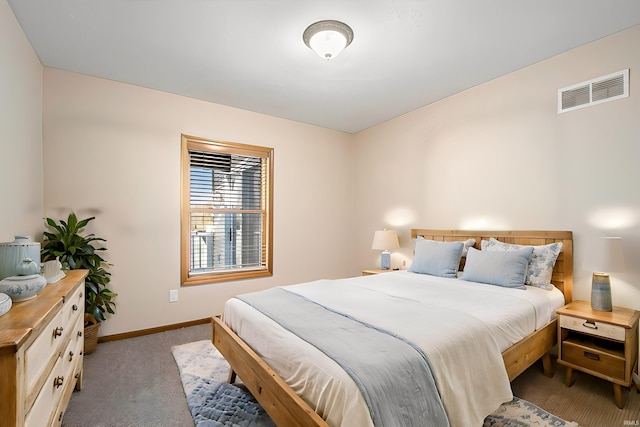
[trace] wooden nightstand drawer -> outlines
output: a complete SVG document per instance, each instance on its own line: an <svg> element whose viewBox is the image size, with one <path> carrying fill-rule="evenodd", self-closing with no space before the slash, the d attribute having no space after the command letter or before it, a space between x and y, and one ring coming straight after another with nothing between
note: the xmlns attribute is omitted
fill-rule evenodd
<svg viewBox="0 0 640 427"><path fill-rule="evenodd" d="M592 341L576 339L568 339L562 342L562 358L564 361L607 376L624 379L625 375L625 359L623 350L603 348Z"/></svg>
<svg viewBox="0 0 640 427"><path fill-rule="evenodd" d="M560 327L563 328L573 330L579 332L616 340L623 342L625 341L625 328L620 326L594 321L588 321L588 320L576 317L564 315L559 316Z"/></svg>

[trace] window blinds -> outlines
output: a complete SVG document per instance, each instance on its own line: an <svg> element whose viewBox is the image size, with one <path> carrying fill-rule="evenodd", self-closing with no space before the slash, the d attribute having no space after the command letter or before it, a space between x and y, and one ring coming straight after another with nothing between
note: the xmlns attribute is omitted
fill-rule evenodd
<svg viewBox="0 0 640 427"><path fill-rule="evenodd" d="M189 201L190 205L190 275L195 275L212 272L243 269L260 269L266 267L266 253L264 231L266 208L266 191L267 163L265 157L194 149L189 149L190 171Z"/></svg>

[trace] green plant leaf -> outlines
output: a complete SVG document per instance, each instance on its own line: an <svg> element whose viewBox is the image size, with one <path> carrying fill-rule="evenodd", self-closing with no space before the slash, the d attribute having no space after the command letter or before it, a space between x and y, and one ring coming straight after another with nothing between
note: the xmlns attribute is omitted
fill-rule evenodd
<svg viewBox="0 0 640 427"><path fill-rule="evenodd" d="M77 227L79 230L85 228L87 224L91 221L95 219L95 217L92 217L85 219L78 222Z"/></svg>
<svg viewBox="0 0 640 427"><path fill-rule="evenodd" d="M85 281L85 312L93 315L98 322L106 320L105 314L115 314L115 304L112 300L118 295L106 287L110 282L110 273L105 269L111 265L95 252L99 251L103 252L107 249L101 244L107 240L92 234L81 235L80 234L90 221L95 220L94 216L79 221L75 213L71 212L65 220L56 221L50 218L45 218L49 230L44 232L44 239L41 249L42 259L46 261L57 258L66 267L70 269L85 269L89 271ZM95 248L94 243L101 246Z"/></svg>

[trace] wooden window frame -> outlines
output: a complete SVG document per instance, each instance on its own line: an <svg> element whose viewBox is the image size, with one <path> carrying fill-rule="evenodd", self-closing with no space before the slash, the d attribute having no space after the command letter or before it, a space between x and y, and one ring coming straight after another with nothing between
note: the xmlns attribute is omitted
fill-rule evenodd
<svg viewBox="0 0 640 427"><path fill-rule="evenodd" d="M273 148L213 140L181 134L181 285L186 286L262 277L273 276ZM191 187L190 176L191 160L189 154L190 149L220 153L259 157L266 159L266 186L264 198L264 222L262 226L263 250L264 264L263 268L251 268L226 271L214 271L190 276L191 237L190 222L192 213L190 198Z"/></svg>

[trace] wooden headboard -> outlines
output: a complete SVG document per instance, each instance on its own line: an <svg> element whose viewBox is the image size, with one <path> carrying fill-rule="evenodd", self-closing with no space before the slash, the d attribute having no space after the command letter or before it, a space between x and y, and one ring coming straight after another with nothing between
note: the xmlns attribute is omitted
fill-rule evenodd
<svg viewBox="0 0 640 427"><path fill-rule="evenodd" d="M573 276L573 252L572 231L489 231L449 230L411 229L411 238L415 239L419 235L426 239L438 241L465 241L469 239L476 239L475 248L480 249L481 240L488 240L492 237L500 241L513 244L533 246L550 244L556 242L562 242L563 246L555 265L552 277L552 284L558 288L565 296L565 303L572 302Z"/></svg>

